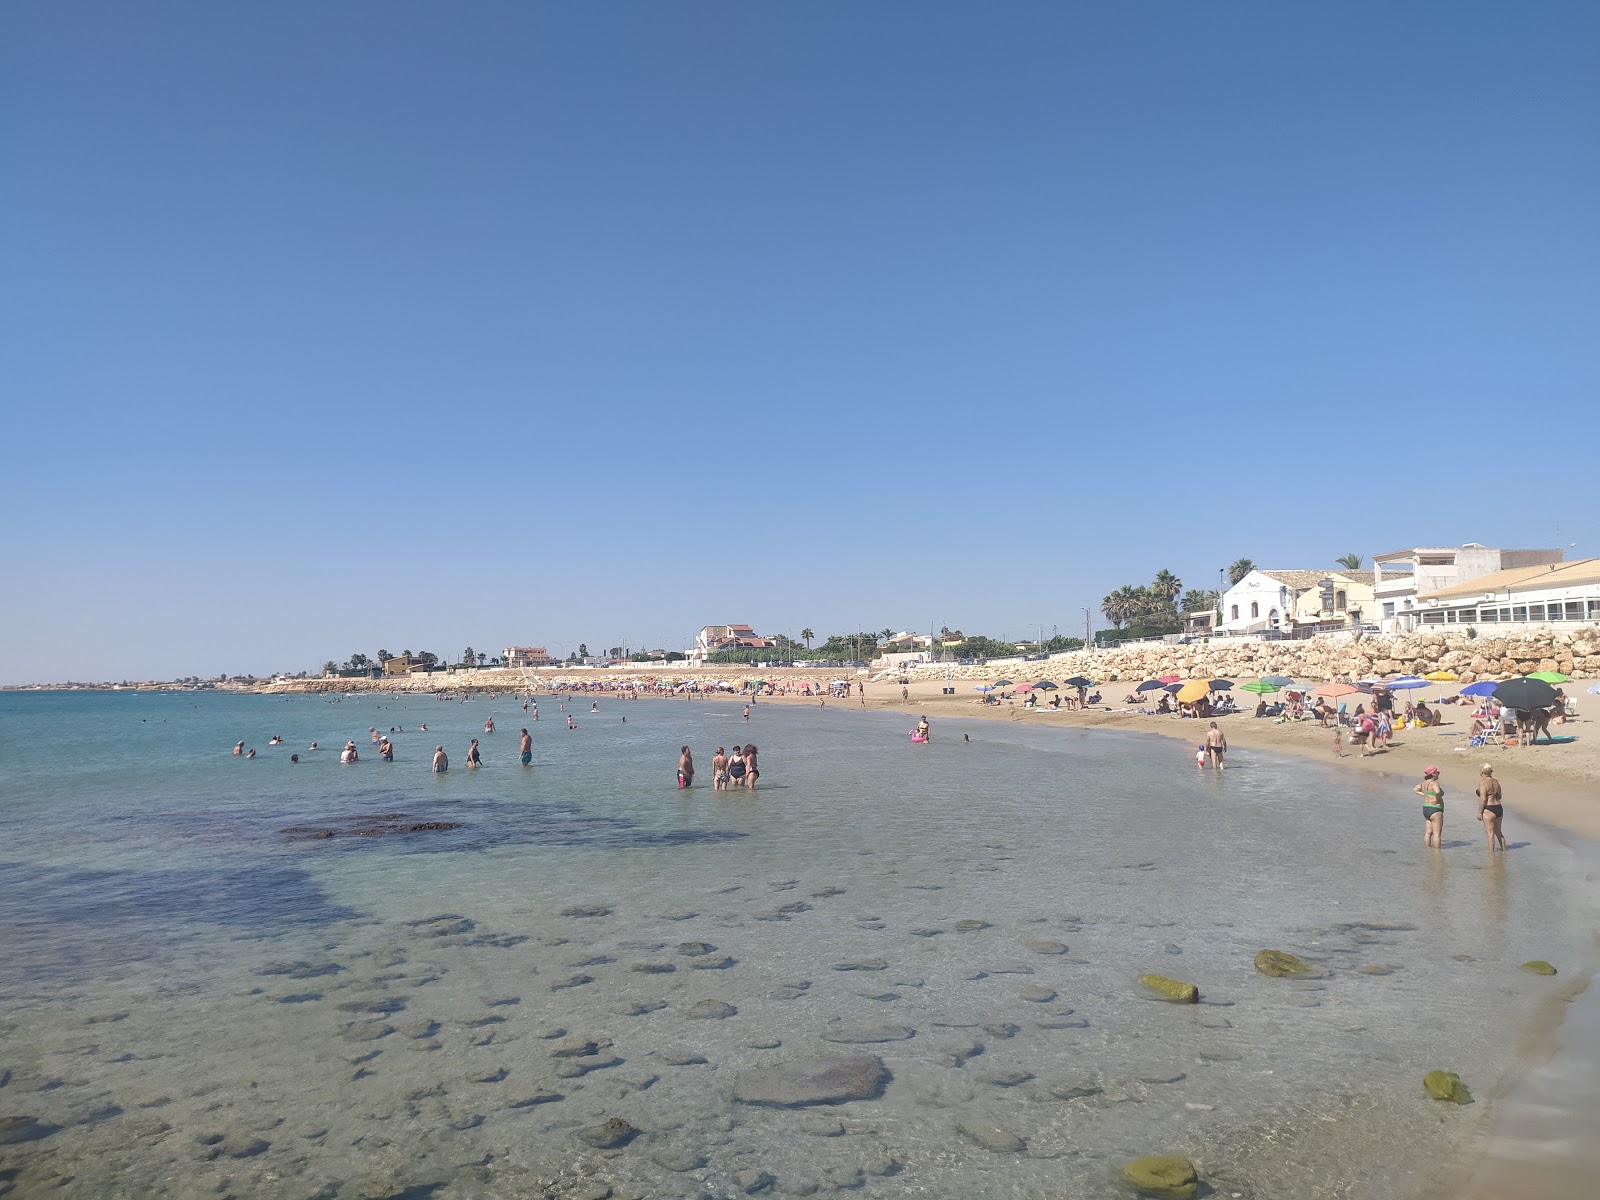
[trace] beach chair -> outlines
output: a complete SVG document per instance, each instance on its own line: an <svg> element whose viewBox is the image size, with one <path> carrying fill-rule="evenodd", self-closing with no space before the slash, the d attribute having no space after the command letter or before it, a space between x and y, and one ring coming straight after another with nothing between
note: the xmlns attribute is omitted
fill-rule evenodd
<svg viewBox="0 0 1600 1200"><path fill-rule="evenodd" d="M1473 747L1503 747L1504 737L1503 721L1497 718L1484 722L1481 732L1470 737L1469 745Z"/></svg>

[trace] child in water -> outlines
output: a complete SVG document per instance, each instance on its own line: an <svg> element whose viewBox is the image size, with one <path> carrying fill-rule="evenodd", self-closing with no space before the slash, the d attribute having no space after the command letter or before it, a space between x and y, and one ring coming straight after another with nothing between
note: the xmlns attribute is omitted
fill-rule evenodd
<svg viewBox="0 0 1600 1200"><path fill-rule="evenodd" d="M1207 757L1207 748L1203 742L1197 746L1197 767L1203 770L1206 765Z"/></svg>

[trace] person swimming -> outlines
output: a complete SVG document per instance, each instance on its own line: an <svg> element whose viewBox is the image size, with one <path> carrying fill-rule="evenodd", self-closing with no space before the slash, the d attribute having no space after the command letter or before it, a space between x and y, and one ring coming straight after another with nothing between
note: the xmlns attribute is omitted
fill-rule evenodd
<svg viewBox="0 0 1600 1200"><path fill-rule="evenodd" d="M231 753L236 756L243 756L245 743L242 739L241 741L237 742Z"/></svg>
<svg viewBox="0 0 1600 1200"><path fill-rule="evenodd" d="M256 751L254 748L250 748L244 756L245 758L250 759L254 758L256 755Z"/></svg>
<svg viewBox="0 0 1600 1200"><path fill-rule="evenodd" d="M269 741L268 745L270 746L282 744L283 740L280 735L274 735Z"/></svg>
<svg viewBox="0 0 1600 1200"><path fill-rule="evenodd" d="M298 753L291 754L290 762L293 764L297 764L300 762Z"/></svg>

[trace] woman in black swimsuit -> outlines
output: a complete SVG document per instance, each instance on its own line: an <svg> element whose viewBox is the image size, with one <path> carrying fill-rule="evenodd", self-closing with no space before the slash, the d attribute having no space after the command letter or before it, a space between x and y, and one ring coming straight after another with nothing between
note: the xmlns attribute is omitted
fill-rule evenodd
<svg viewBox="0 0 1600 1200"><path fill-rule="evenodd" d="M745 786L753 791L760 774L757 761L757 747L753 744L746 744L743 748L744 758L747 764L748 772L746 777Z"/></svg>
<svg viewBox="0 0 1600 1200"><path fill-rule="evenodd" d="M1493 775L1492 765L1484 764L1480 771L1480 781L1477 791L1479 802L1478 817L1485 827L1491 854L1498 848L1502 852L1507 848L1502 831L1503 811L1501 784Z"/></svg>
<svg viewBox="0 0 1600 1200"><path fill-rule="evenodd" d="M728 774L733 787L744 787L748 768L746 763L742 756L741 748L736 745L733 750L727 765Z"/></svg>

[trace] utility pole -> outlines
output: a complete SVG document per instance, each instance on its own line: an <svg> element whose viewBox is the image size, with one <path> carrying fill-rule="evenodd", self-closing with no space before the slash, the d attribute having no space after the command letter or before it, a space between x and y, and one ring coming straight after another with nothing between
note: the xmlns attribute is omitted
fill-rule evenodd
<svg viewBox="0 0 1600 1200"><path fill-rule="evenodd" d="M1085 622L1085 632L1084 646L1087 650L1090 646L1091 628L1092 622L1090 609L1084 608Z"/></svg>

